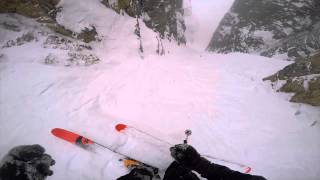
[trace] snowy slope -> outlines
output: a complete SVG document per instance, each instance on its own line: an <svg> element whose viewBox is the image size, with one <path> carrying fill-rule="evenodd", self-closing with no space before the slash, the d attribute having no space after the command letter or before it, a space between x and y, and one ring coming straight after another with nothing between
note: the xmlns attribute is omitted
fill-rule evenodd
<svg viewBox="0 0 320 180"><path fill-rule="evenodd" d="M189 128L194 131L189 143L198 149L201 153L245 163L254 168L252 173L262 175L272 180L284 179L297 180L305 179L316 180L320 175L319 166L320 160L319 123L312 124L319 121L320 109L288 103L286 95L276 93L260 79L286 66L287 62L260 57L241 54L220 55L210 54L187 47L179 47L166 41L167 56L157 56L155 52L156 43L155 34L144 27L142 33L144 46L146 50L145 58L141 59L137 52L138 42L133 32L135 20L125 16L120 16L100 5L98 0L91 0L86 4L74 3L80 10L70 5L70 1L61 1L64 10L59 16L59 22L76 31L79 26L86 27L92 19L96 19L97 32L102 35L101 42L90 44L94 47L93 51L102 61L98 64L85 67L66 67L62 65L47 65L42 62L48 53L61 54L60 59L64 58L64 50L43 47L44 36L39 35L38 40L14 47L1 49L0 70L0 158L14 145L39 143L44 146L57 162L53 169L55 173L50 179L97 179L111 180L126 173L115 154L101 151L97 154L93 154L57 139L50 134L51 128L60 127L80 133L106 145L119 146L120 151L165 169L171 161L166 145L116 133L113 126L120 122L129 124L168 141L173 144L183 142L185 129ZM37 23L20 17L21 24L29 24L25 31L38 30ZM21 36L21 33L5 31L2 42ZM81 19L81 11L88 21ZM73 22L79 22L78 26L74 26Z"/></svg>

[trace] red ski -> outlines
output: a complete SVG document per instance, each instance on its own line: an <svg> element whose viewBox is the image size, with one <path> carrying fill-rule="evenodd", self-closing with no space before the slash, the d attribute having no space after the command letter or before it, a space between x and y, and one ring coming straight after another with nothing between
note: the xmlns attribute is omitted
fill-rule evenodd
<svg viewBox="0 0 320 180"><path fill-rule="evenodd" d="M86 148L95 143L91 140L75 133L62 129L58 128L53 128L55 129L52 129L51 133L55 136L69 142L77 145L83 148Z"/></svg>

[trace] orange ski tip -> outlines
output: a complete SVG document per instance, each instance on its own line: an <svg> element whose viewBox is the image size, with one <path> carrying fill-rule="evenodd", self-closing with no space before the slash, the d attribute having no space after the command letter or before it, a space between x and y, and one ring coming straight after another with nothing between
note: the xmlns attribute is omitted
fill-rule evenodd
<svg viewBox="0 0 320 180"><path fill-rule="evenodd" d="M120 132L128 127L126 126L128 125L122 124L117 124L115 127L115 129L119 132Z"/></svg>

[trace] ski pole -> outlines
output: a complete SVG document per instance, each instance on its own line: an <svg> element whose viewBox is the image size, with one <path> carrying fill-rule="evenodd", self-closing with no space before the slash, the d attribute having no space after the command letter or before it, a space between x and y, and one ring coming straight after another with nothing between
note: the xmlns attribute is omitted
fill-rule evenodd
<svg viewBox="0 0 320 180"><path fill-rule="evenodd" d="M201 156L214 160L231 164L238 166L245 169L243 170L245 173L249 173L252 170L251 167L245 165L241 163L238 163L238 162L225 159L212 156L211 155L201 154ZM125 129L127 128L131 128L141 133L149 136L159 141L169 145L172 146L173 146L173 144L168 142L169 141L164 140L146 132L134 127L125 125L126 124L117 124L116 127L115 127L118 132L120 132ZM192 135L192 131L190 129L186 129L185 132L186 137L183 141L183 144L188 144L189 135L190 136Z"/></svg>
<svg viewBox="0 0 320 180"><path fill-rule="evenodd" d="M243 172L248 173L252 170L251 167L245 165L234 161L224 159L215 157L210 155L202 154L201 155L201 156L214 160L215 160L227 163L236 165L242 168L244 168ZM188 140L189 136L193 135L192 134L192 131L190 129L187 129L186 131L185 129L185 133L186 137L184 141L183 142L184 144L188 144Z"/></svg>
<svg viewBox="0 0 320 180"><path fill-rule="evenodd" d="M155 136L144 131L132 126L130 126L123 124L117 124L116 127L115 127L118 132L120 132L125 129L130 128L138 132L146 135L150 137L152 137L152 138L164 143L170 145L168 146L172 146L173 144L165 140L159 138Z"/></svg>

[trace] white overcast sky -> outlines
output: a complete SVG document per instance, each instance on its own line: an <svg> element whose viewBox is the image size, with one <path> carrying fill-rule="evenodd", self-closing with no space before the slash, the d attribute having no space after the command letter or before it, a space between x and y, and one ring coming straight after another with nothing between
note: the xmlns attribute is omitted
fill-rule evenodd
<svg viewBox="0 0 320 180"><path fill-rule="evenodd" d="M194 45L195 47L201 49L205 49L209 42L213 34L213 33L219 24L219 23L225 14L230 8L234 0L183 0L186 1L185 3L191 2L193 20L197 22L195 26L192 28L197 28L193 30L196 31L193 36L194 36Z"/></svg>

